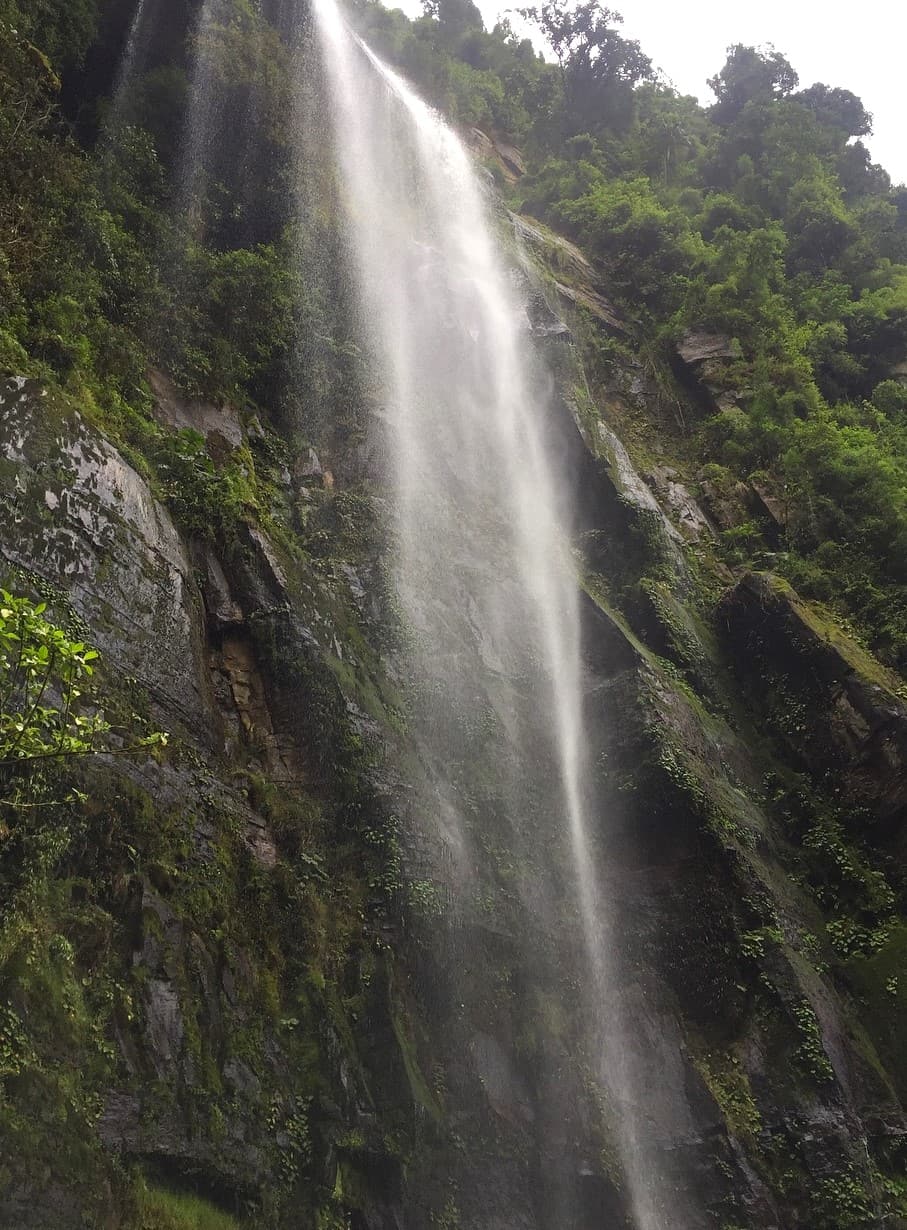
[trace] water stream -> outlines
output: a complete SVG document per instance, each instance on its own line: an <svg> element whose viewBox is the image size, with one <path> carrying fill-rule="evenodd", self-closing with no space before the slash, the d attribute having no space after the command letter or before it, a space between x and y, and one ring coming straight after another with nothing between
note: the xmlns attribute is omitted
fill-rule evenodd
<svg viewBox="0 0 907 1230"><path fill-rule="evenodd" d="M150 40L157 20L157 0L138 0L128 30L126 40L117 69L111 92L111 100L106 119L107 132L115 132L121 122L128 92L138 72L142 69Z"/></svg>
<svg viewBox="0 0 907 1230"><path fill-rule="evenodd" d="M186 116L186 125L179 154L175 190L175 206L178 215L189 215L197 230L202 227L202 205L200 199L200 190L208 162L206 146L212 135L217 96L215 88L216 62L212 53L211 42L212 31L217 19L217 0L202 0L193 29L193 50L189 70L189 94Z"/></svg>
<svg viewBox="0 0 907 1230"><path fill-rule="evenodd" d="M468 920L487 885L488 825L505 834L515 864L511 882L525 914L548 919L551 934L574 935L583 970L578 1012L586 1021L586 1043L608 1104L632 1214L640 1230L680 1229L683 1219L657 1208L639 1065L624 1041L633 1023L613 969L612 919L596 867L595 810L584 717L590 686L583 660L578 580L569 545L571 513L552 421L553 381L536 354L515 262L503 260L500 221L470 156L452 129L349 29L333 0L314 0L315 28L326 73L353 268L358 284L362 323L383 387L379 422L392 494L395 590L410 634L399 668L414 695L411 729L422 767L420 840L432 875L446 883L446 909ZM481 787L482 769L458 751L468 744L496 780ZM485 726L478 741L462 733L471 723ZM460 960L476 962L464 938Z"/></svg>

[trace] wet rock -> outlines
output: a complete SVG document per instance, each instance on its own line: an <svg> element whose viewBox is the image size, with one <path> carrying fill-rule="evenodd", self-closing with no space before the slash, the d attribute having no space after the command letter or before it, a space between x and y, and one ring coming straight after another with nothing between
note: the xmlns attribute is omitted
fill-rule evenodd
<svg viewBox="0 0 907 1230"><path fill-rule="evenodd" d="M263 441L267 437L258 415L251 415L246 422L246 433L250 441L259 442Z"/></svg>
<svg viewBox="0 0 907 1230"><path fill-rule="evenodd" d="M465 135L467 143L472 152L478 157L484 159L491 159L494 155L494 143L489 136L480 129L472 127Z"/></svg>
<svg viewBox="0 0 907 1230"><path fill-rule="evenodd" d="M265 822L254 816L249 816L245 832L246 843L253 857L260 867L270 871L276 867L278 861L279 853L276 843Z"/></svg>
<svg viewBox="0 0 907 1230"><path fill-rule="evenodd" d="M651 491L634 468L626 449L619 437L603 422L598 422L597 427L598 439L604 455L608 458L612 474L623 497L641 510L651 514L658 520L664 532L675 544L681 541L679 533L668 521Z"/></svg>
<svg viewBox="0 0 907 1230"><path fill-rule="evenodd" d="M695 542L716 537L716 532L709 519L690 492L687 486L680 481L677 471L669 467L655 467L647 477L656 491L672 512L681 532L687 540Z"/></svg>
<svg viewBox="0 0 907 1230"><path fill-rule="evenodd" d="M32 1175L32 1180L26 1188L7 1188L0 1195L0 1225L6 1230L47 1230L50 1226L55 1230L84 1230L86 1211L79 1199L74 1197L72 1189L53 1181L49 1173L43 1174ZM114 1222L106 1218L103 1223L96 1223L105 1230L113 1230Z"/></svg>
<svg viewBox="0 0 907 1230"><path fill-rule="evenodd" d="M686 587L688 575L687 566L683 551L683 536L666 515L650 489L636 470L621 440L601 419L595 426L595 450L607 466L608 476L619 504L628 516L628 525L637 540L637 549L657 567L667 569L681 588Z"/></svg>
<svg viewBox="0 0 907 1230"><path fill-rule="evenodd" d="M367 591L362 579L357 571L350 564L342 562L339 566L340 572L345 576L352 596L357 605L361 607L365 604L368 596Z"/></svg>
<svg viewBox="0 0 907 1230"><path fill-rule="evenodd" d="M230 629L224 633L219 648L212 654L212 666L226 681L244 742L256 747L269 770L285 777L291 772L284 760L280 743L275 733L264 682L253 644L244 631ZM266 861L273 863L273 855L267 852L271 843L263 843L256 835L253 839L253 846L265 853Z"/></svg>
<svg viewBox="0 0 907 1230"><path fill-rule="evenodd" d="M479 1032L475 1036L472 1043L472 1054L478 1077L494 1113L509 1122L531 1122L534 1117L528 1089L513 1068L506 1050L492 1036Z"/></svg>
<svg viewBox="0 0 907 1230"><path fill-rule="evenodd" d="M625 326L615 307L606 297L590 287L570 286L555 280L554 286L559 296L572 306L584 309L609 329L621 333L625 333Z"/></svg>
<svg viewBox="0 0 907 1230"><path fill-rule="evenodd" d="M309 447L302 450L293 467L293 476L298 482L309 483L314 479L321 479L323 471L319 456L314 448Z"/></svg>
<svg viewBox="0 0 907 1230"><path fill-rule="evenodd" d="M142 886L141 907L143 922L142 932L143 936L141 949L133 955L133 964L140 964L152 973L170 978L176 976L177 968L173 962L173 954L181 948L183 940L183 928L176 915L164 899L145 881Z"/></svg>
<svg viewBox="0 0 907 1230"><path fill-rule="evenodd" d="M245 531L257 553L257 557L259 564L264 566L266 576L274 590L279 593L285 593L288 583L283 567L273 546L265 534L255 526L245 526Z"/></svg>
<svg viewBox="0 0 907 1230"><path fill-rule="evenodd" d="M679 378L708 410L735 413L745 394L737 385L732 363L741 356L739 346L735 339L730 339L724 335L705 332L688 332L677 347L677 358L673 365Z"/></svg>
<svg viewBox="0 0 907 1230"><path fill-rule="evenodd" d="M564 342L572 339L571 331L568 326L549 306L541 292L530 295L527 311L532 335L538 340L543 341L554 338Z"/></svg>
<svg viewBox="0 0 907 1230"><path fill-rule="evenodd" d="M146 988L145 1010L147 1023L147 1038L149 1046L149 1056L159 1079L167 1079L172 1073L173 1065L180 1055L184 1034L178 991L170 981L151 979Z"/></svg>
<svg viewBox="0 0 907 1230"><path fill-rule="evenodd" d="M594 268L579 248L563 237L550 230L541 223L524 215L512 213L509 216L518 241L534 255L538 257L547 265L551 265L563 274L584 284L594 284L598 279Z"/></svg>
<svg viewBox="0 0 907 1230"><path fill-rule="evenodd" d="M513 145L491 136L476 127L466 130L465 136L466 142L471 151L478 159L497 168L501 176L509 183L514 183L525 174L525 165L522 153Z"/></svg>
<svg viewBox="0 0 907 1230"><path fill-rule="evenodd" d="M620 313L603 292L598 274L580 250L567 240L551 231L535 220L511 213L510 218L518 244L531 260L527 263L536 262L549 272L554 289L563 307L571 309L582 308L609 330L624 333L625 327ZM536 270L530 273L530 279L539 286L543 281Z"/></svg>
<svg viewBox="0 0 907 1230"><path fill-rule="evenodd" d="M747 521L749 514L750 490L746 484L727 475L727 481L720 482L707 471L701 471L698 477L699 488L707 513L720 530L728 530Z"/></svg>
<svg viewBox="0 0 907 1230"><path fill-rule="evenodd" d="M261 1088L260 1082L250 1068L241 1059L231 1059L224 1066L223 1074L225 1082L241 1099L255 1099L260 1096Z"/></svg>
<svg viewBox="0 0 907 1230"><path fill-rule="evenodd" d="M223 567L212 549L207 545L203 548L202 559L204 573L203 596L209 624L216 633L222 634L225 629L234 628L243 624L245 620L244 612L233 596Z"/></svg>
<svg viewBox="0 0 907 1230"><path fill-rule="evenodd" d="M782 531L786 528L788 520L787 502L782 492L778 490L777 486L768 479L751 479L750 486L758 512L768 519L776 531Z"/></svg>
<svg viewBox="0 0 907 1230"><path fill-rule="evenodd" d="M494 147L505 166L512 174L514 178L522 177L525 173L525 163L522 153L516 147L503 141L496 139L494 143Z"/></svg>

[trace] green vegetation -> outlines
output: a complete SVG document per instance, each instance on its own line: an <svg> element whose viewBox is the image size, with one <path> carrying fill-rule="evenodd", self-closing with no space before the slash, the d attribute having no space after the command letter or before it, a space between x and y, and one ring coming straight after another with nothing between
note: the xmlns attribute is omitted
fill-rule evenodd
<svg viewBox="0 0 907 1230"><path fill-rule="evenodd" d="M860 140L871 131L871 118L850 90L818 83L801 89L794 69L779 52L736 45L709 84L717 99L710 108L677 94L657 79L642 49L619 33L620 16L591 0L573 9L558 0L519 12L537 26L556 54L557 63L545 63L505 23L486 33L472 5L440 1L416 22L368 5L361 16L370 38L419 82L430 97L464 125L478 124L524 144L528 173L510 189L514 205L570 235L600 266L606 286L625 309L642 344L668 368L673 348L688 332L718 332L737 356L719 364L719 402L702 384L685 451L743 481L755 477L778 494L786 513L780 531L749 521L733 531L738 560L773 550L779 568L807 595L829 600L864 629L874 648L893 664L907 665L907 393L902 366L907 359L907 189L894 187Z"/></svg>
<svg viewBox="0 0 907 1230"><path fill-rule="evenodd" d="M737 45L709 83L717 101L706 109L659 82L643 49L620 34L620 16L591 0L571 10L557 0L520 11L552 46L556 62L546 62L504 22L487 33L471 0L433 0L418 21L362 1L356 15L371 41L462 126L479 125L524 147L529 172L509 189L515 204L579 240L669 380L673 346L692 330L724 334L732 354L699 390L699 410L687 419L687 453L776 493L785 513L780 528L746 517L729 531L728 549L739 562L773 552L776 566L807 595L830 601L863 629L874 649L896 666L907 662L907 393L900 367L907 359L907 193L871 162L864 143L872 118L848 89L819 83L803 88L783 55ZM339 282L328 275L338 258L328 178L315 166L302 190L309 198L304 232L294 222L290 145L293 130L288 48L275 29L240 0L223 0L215 23L195 46L186 14L119 99L103 138L86 154L61 121L61 82L79 73L89 47L117 49L115 12L97 0L64 6L3 0L0 12L0 146L7 152L0 194L0 366L63 384L122 438L147 407L146 369L163 366L186 392L268 406L271 413L318 424L351 401L361 374ZM193 56L211 67L220 102L191 213L182 212L180 148ZM251 124L255 156L232 159L230 133ZM87 118L102 100L83 97L76 133L95 132Z"/></svg>
<svg viewBox="0 0 907 1230"><path fill-rule="evenodd" d="M82 686L91 676L98 652L68 638L64 631L45 620L46 603L33 604L29 599L16 597L0 589L0 765L5 770L33 765L39 761L84 754L95 750L98 737L110 728L99 712L89 715L81 712ZM0 805L13 808L17 803L8 795ZM59 703L47 703L54 694L59 692Z"/></svg>
<svg viewBox="0 0 907 1230"><path fill-rule="evenodd" d="M130 1230L238 1230L240 1223L232 1216L220 1210L202 1198L190 1194L174 1192L162 1187L149 1186L143 1181L138 1184L135 1196L137 1208Z"/></svg>
<svg viewBox="0 0 907 1230"><path fill-rule="evenodd" d="M0 901L0 1129L9 1161L18 1155L36 1165L56 1151L60 1173L85 1188L89 1207L98 1196L98 1148L93 1129L101 1109L97 1090L110 1076L115 1055L109 1039L109 1014L124 988L100 956L113 942L113 920L73 877L61 874L76 847L93 833L86 766L100 754L148 757L168 742L163 733L137 734L145 723L133 713L123 725L108 720L101 706L104 693L93 677L100 655L46 618L47 605L0 590ZM10 1181L9 1166L0 1167L0 1192Z"/></svg>
<svg viewBox="0 0 907 1230"><path fill-rule="evenodd" d="M95 53L116 51L115 11L97 0L72 5L4 3L0 7L0 133L5 172L0 190L0 369L59 384L119 433L148 406L146 370L162 366L186 392L216 401L267 402L273 414L305 405L313 418L323 400L347 387L351 349L343 347L340 303L325 297L329 281L302 275L296 255L305 249L308 275L331 265L335 244L329 224L314 217L303 238L294 226L289 171L290 117L287 55L274 30L244 4L227 0L205 46L191 49L191 12L173 13L172 41L128 88L89 152L77 143L61 106L61 73L78 74L93 33ZM203 165L191 214L180 210L180 131L184 125L192 54L209 59L225 98L217 114L225 130L210 141L223 160ZM245 124L254 125L261 165L240 164L223 134ZM103 109L101 98L83 96L79 118ZM253 201L247 196L253 177L261 186Z"/></svg>
<svg viewBox="0 0 907 1230"><path fill-rule="evenodd" d="M367 730L405 739L405 707L382 671L381 651L405 636L374 566L383 548L368 480L308 470L298 484L287 473L312 442L357 472L373 387L349 307L330 158L310 133L301 184L293 170L292 33L266 20L280 5L223 0L202 40L192 37L197 5L163 1L162 29L114 105L110 98L129 8L115 0L0 0L0 373L36 377L112 439L172 513L203 589L203 561L215 554L242 609L243 672L261 672L283 743L274 751L262 730L204 732L205 745L149 732L148 706L104 668L63 609L0 591L0 1198L22 1185L22 1165L76 1192L89 1224L108 1224L112 1200L131 1230L231 1230L240 1224L340 1226L411 1161L412 1140L445 1132L447 1074L420 1027L411 969L387 955L449 924L442 890L404 867L403 824L381 791ZM660 516L614 492L613 533L599 529L590 592L646 671L645 695L627 696L620 746L597 769L648 841L670 833L672 930L653 961L704 1038L694 1063L728 1127L763 1166L774 1079L815 1100L836 1087L821 1014L792 980L790 924L753 885L775 838L816 911L805 966L841 977L868 1017L867 1065L907 1089L901 1036L907 973L902 884L868 817L800 771L756 785L736 776L746 733L710 623L726 569L763 561L855 625L891 668L907 666L907 190L893 187L862 146L871 118L846 88L803 88L782 54L735 46L711 82L716 101L708 109L667 89L610 9L549 3L522 12L547 37L556 59L546 62L504 22L488 33L472 0L430 0L418 21L364 0L354 10L367 37L464 130L475 124L525 153L525 176L491 167L510 204L578 242L628 321L625 337L576 326L590 384L579 390L590 435L616 369L633 365L672 409L663 440L735 509L719 543L681 587ZM519 988L506 940L519 915L516 858L493 819L500 771L493 715L451 714L450 767L477 818L484 874L477 898L500 999L525 1015L515 1031L531 1065L571 1024L562 1010L578 988ZM805 1166L787 1159L771 1185L817 1226L858 1227L904 1201L890 1180L841 1169L808 1186ZM111 1160L97 1137L107 1094L140 1087L176 1155L154 1183ZM154 404L151 378L159 371L243 430L240 444L172 425ZM195 61L210 71L218 96L190 207L184 199L183 143ZM762 678L772 738L805 744L822 703L780 675ZM704 367L679 362L676 348L691 331L722 334L724 356ZM765 1016L765 1082L751 1081L741 1040ZM287 579L276 606L252 532L262 528ZM858 676L897 692L894 675L848 641L847 656ZM440 1227L470 1219L464 1201L444 1193L429 1218ZM148 1039L172 1003L173 1056L152 1055ZM844 645L837 627L800 603L801 618L830 645ZM361 569L369 610L353 611L348 572ZM180 1157L177 1122L210 1152ZM203 648L214 662L227 635L212 619ZM292 773L267 759L291 746ZM657 715L659 729L633 730L639 714ZM757 487L781 513L753 507ZM645 454L652 423L632 441Z"/></svg>
<svg viewBox="0 0 907 1230"><path fill-rule="evenodd" d="M100 754L128 754L167 744L167 734L156 732L136 738L122 730L115 731L105 717L90 683L99 654L81 641L75 641L46 618L47 604L16 596L0 588L0 817L57 804L50 796L61 764L73 758ZM59 804L76 802L85 796L70 793Z"/></svg>

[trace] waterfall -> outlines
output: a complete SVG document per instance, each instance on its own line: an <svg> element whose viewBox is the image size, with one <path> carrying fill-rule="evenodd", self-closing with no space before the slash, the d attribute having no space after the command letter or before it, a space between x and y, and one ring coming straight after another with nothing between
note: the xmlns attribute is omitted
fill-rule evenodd
<svg viewBox="0 0 907 1230"><path fill-rule="evenodd" d="M211 137L217 99L215 87L216 64L210 44L212 32L217 20L217 0L202 0L193 31L194 48L189 73L189 92L186 125L180 150L176 181L176 213L192 215L195 210L199 215L194 220L200 227L202 206L199 196L207 165L206 143Z"/></svg>
<svg viewBox="0 0 907 1230"><path fill-rule="evenodd" d="M584 716L592 685L583 662L579 582L569 544L570 510L552 419L555 397L552 379L535 353L517 272L502 259L502 240L489 193L458 137L348 26L332 0L314 0L315 30L326 73L351 258L358 287L362 326L382 388L378 423L391 495L394 587L408 635L397 666L413 697L409 735L418 749L421 771L418 830L410 837L466 934L484 899L489 825L506 836L516 869L508 872L524 918L542 918L551 933L575 931L585 995L575 1011L587 1019L586 1042L610 1111L630 1208L639 1230L678 1230L685 1223L677 1205L666 1212L655 1192L653 1151L647 1136L653 1098L644 1092L645 1074L624 1043L633 1023L614 968L611 919L596 866L595 807ZM463 772L465 746L484 766ZM475 967L467 939L461 938L460 960ZM471 739L469 724L483 726L485 735Z"/></svg>
<svg viewBox="0 0 907 1230"><path fill-rule="evenodd" d="M142 67L157 16L155 0L138 0L130 22L125 43L116 72L111 93L111 100L106 120L108 134L116 131L121 121L127 93L137 73Z"/></svg>
<svg viewBox="0 0 907 1230"><path fill-rule="evenodd" d="M125 47L120 62L113 90L114 105L131 78L134 71L141 41L145 31L145 22L148 0L139 0L131 22Z"/></svg>

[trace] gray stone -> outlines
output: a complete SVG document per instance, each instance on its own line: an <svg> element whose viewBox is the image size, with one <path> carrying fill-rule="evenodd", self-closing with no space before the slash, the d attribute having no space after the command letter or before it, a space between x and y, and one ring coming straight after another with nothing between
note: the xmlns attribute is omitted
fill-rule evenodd
<svg viewBox="0 0 907 1230"><path fill-rule="evenodd" d="M317 479L322 477L323 471L319 456L314 448L308 447L301 452L293 467L293 476L298 481Z"/></svg>
<svg viewBox="0 0 907 1230"><path fill-rule="evenodd" d="M668 467L657 467L651 472L650 479L655 489L671 511L683 536L689 541L697 542L704 538L716 538L716 532L709 519L690 492L687 486L680 481L676 471Z"/></svg>
<svg viewBox="0 0 907 1230"><path fill-rule="evenodd" d="M678 353L683 361L690 365L695 365L711 359L733 359L739 357L739 345L732 339L722 334L690 331L685 334L678 346Z"/></svg>
<svg viewBox="0 0 907 1230"><path fill-rule="evenodd" d="M146 989L146 1015L150 1057L159 1079L171 1078L173 1066L179 1057L182 1046L184 1031L179 995L172 982L160 979L150 979Z"/></svg>
<svg viewBox="0 0 907 1230"><path fill-rule="evenodd" d="M153 369L148 376L154 397L153 408L155 416L161 423L176 429L189 429L197 432L207 440L219 436L231 449L243 444L244 433L238 410L229 404L218 406L211 403L186 398L181 395L172 381L162 372Z"/></svg>
<svg viewBox="0 0 907 1230"><path fill-rule="evenodd" d="M6 501L7 525L0 548L8 561L40 575L47 582L62 589L89 628L89 637L121 675L138 679L171 718L203 730L206 724L198 597L188 554L168 512L156 501L148 485L113 446L73 412L47 398L39 385L0 384L0 488L13 493Z"/></svg>

